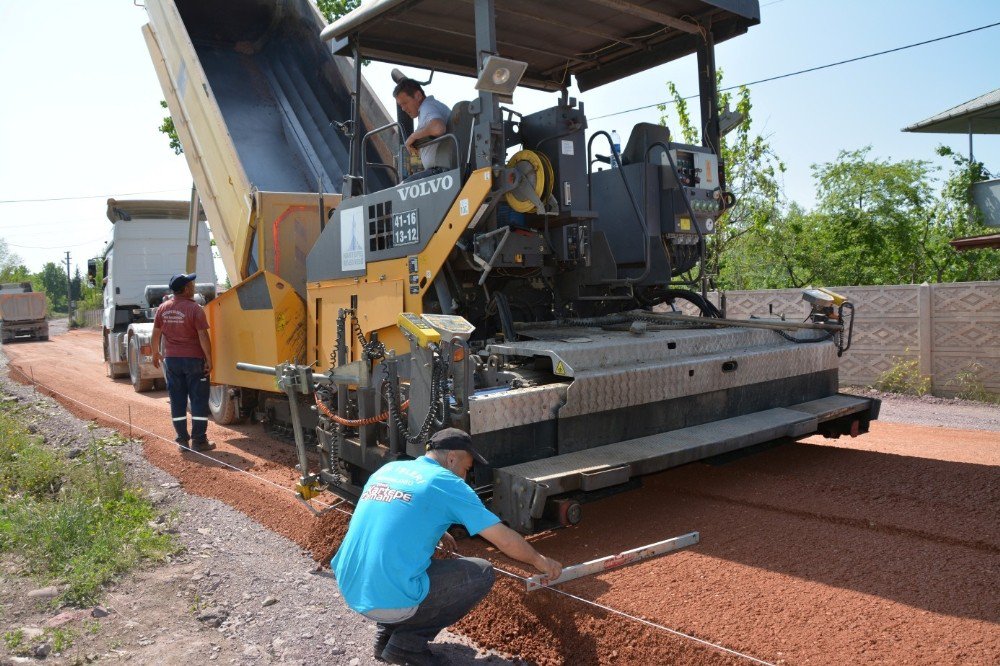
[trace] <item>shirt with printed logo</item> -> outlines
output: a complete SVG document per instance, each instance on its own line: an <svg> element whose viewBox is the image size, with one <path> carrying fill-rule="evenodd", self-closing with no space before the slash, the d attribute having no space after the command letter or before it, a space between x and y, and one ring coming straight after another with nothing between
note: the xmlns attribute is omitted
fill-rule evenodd
<svg viewBox="0 0 1000 666"><path fill-rule="evenodd" d="M159 328L164 339L164 358L205 358L199 339L199 331L209 329L207 318L202 307L192 300L176 294L173 299L159 306L154 319L154 327Z"/></svg>
<svg viewBox="0 0 1000 666"><path fill-rule="evenodd" d="M499 522L499 518L489 511L467 483L432 459L424 456L415 460L389 462L371 475L357 504L347 533L331 564L345 602L356 612L416 607L428 595L429 587L428 568L436 546L447 529L454 524L462 524L471 536Z"/></svg>

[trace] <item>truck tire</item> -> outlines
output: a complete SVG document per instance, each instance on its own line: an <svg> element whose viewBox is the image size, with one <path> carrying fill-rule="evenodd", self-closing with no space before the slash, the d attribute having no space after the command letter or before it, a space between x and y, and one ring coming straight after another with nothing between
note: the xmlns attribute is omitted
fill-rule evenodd
<svg viewBox="0 0 1000 666"><path fill-rule="evenodd" d="M128 344L128 361L129 375L135 392L140 393L150 392L154 387L155 383L155 379L141 379L139 347L137 337L130 337Z"/></svg>
<svg viewBox="0 0 1000 666"><path fill-rule="evenodd" d="M243 418L239 408L239 401L237 396L233 394L234 389L228 385L212 385L210 388L209 399L209 408L216 423L223 425L227 425L239 423Z"/></svg>

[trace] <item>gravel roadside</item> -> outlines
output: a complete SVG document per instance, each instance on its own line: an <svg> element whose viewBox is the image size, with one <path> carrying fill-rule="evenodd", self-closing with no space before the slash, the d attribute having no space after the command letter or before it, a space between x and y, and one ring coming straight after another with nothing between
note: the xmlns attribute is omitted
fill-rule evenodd
<svg viewBox="0 0 1000 666"><path fill-rule="evenodd" d="M109 589L103 604L111 614L96 621L85 612L58 627L75 633L72 646L62 654L50 653L44 664L115 663L185 665L209 663L238 664L377 664L370 653L375 626L348 609L340 598L329 570L316 571L316 563L293 542L273 532L222 502L189 494L173 477L146 461L140 443L134 440L116 449L125 463L130 482L146 491L163 518L162 528L173 533L184 549L164 565L153 565L127 576ZM54 401L13 380L6 375L6 357L0 352L0 398L31 407L27 413L33 428L48 444L69 450L93 438L111 435L114 431L78 420ZM0 595L0 634L26 628L28 635L53 624L59 613L47 600L27 597L39 584L17 577L9 562L0 561L3 583ZM460 636L445 632L437 639L436 652L451 664L499 664L518 663L481 652ZM0 663L39 663L39 659L14 656L0 643Z"/></svg>
<svg viewBox="0 0 1000 666"><path fill-rule="evenodd" d="M945 398L928 395L918 397L895 394L887 394L865 387L851 387L843 390L853 394L879 398L882 400L879 421L934 427L981 430L1000 432L1000 406L955 398Z"/></svg>

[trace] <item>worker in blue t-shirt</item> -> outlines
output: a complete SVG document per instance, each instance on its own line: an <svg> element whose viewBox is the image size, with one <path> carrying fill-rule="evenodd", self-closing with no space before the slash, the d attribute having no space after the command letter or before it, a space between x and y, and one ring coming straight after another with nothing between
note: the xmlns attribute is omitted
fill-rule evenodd
<svg viewBox="0 0 1000 666"><path fill-rule="evenodd" d="M530 565L550 579L559 578L562 564L537 552L521 535L502 524L497 516L489 511L465 480L475 461L488 464L471 446L471 437L460 429L448 428L435 433L428 442L426 455L415 460L390 462L375 472L364 487L346 535L331 565L347 606L378 623L373 656L388 663L421 666L435 663L434 655L427 646L441 630L462 618L490 591L495 577L490 562L476 558L431 559L437 546L450 555L456 551L455 539L445 531L453 524L462 524L470 535L481 535L508 556Z"/></svg>

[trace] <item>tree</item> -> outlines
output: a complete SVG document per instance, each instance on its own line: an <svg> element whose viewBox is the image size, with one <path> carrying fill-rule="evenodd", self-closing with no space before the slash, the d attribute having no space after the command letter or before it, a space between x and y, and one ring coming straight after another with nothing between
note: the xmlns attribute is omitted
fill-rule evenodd
<svg viewBox="0 0 1000 666"><path fill-rule="evenodd" d="M78 301L81 299L83 282L79 267L77 264L74 276L70 282L70 296L72 301Z"/></svg>
<svg viewBox="0 0 1000 666"><path fill-rule="evenodd" d="M988 233L992 231L984 226L982 213L974 204L971 198L971 185L993 177L981 162L971 162L968 158L955 154L949 147L941 146L937 149L937 154L951 159L952 167L942 188L926 243L928 258L932 271L930 278L938 282L992 280L1000 279L1000 252L994 249L986 249L957 252L947 242L955 238Z"/></svg>
<svg viewBox="0 0 1000 666"><path fill-rule="evenodd" d="M52 262L48 262L43 267L42 271L32 276L33 288L37 291L45 291L48 297L51 312L67 312L67 276L65 268Z"/></svg>
<svg viewBox="0 0 1000 666"><path fill-rule="evenodd" d="M826 284L904 284L924 281L928 274L926 236L932 218L935 199L931 177L934 170L927 161L919 160L894 161L870 157L871 146L856 150L842 150L835 161L813 166L818 202L815 212L820 216L815 242L824 247L829 258L817 271Z"/></svg>
<svg viewBox="0 0 1000 666"><path fill-rule="evenodd" d="M10 251L8 244L3 238L0 238L0 282L6 282L23 281L24 277L19 280L14 277L17 273L19 268L23 268L20 257L14 253Z"/></svg>

